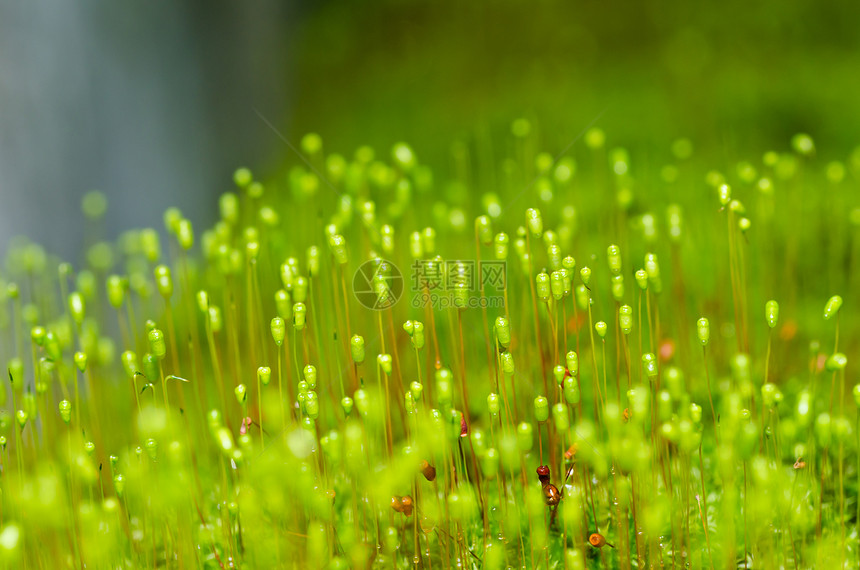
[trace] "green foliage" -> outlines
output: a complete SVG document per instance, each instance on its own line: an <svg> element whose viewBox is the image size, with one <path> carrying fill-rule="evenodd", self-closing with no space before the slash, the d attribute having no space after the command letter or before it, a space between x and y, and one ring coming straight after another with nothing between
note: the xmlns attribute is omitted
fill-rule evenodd
<svg viewBox="0 0 860 570"><path fill-rule="evenodd" d="M221 196L218 223L198 234L176 208L165 212L166 247L155 230L130 230L80 268L61 262L25 239L11 246L0 282L0 351L9 373L0 400L0 456L3 464L0 563L10 567L509 567L816 567L851 564L857 558L860 458L857 406L845 405L860 326L848 294L860 284L860 208L855 192L860 171L857 150L843 162L822 162L809 135L796 135L784 149L728 165L718 156L698 156L687 138L648 156L615 146L610 134L593 128L565 155L543 152L535 124L520 118L500 145L512 152L489 166L494 185L472 176L467 142L454 144L457 166L449 181L403 142L383 154L362 146L351 159L331 153L316 133L301 139L302 156L286 178L261 183L244 167L234 173L235 189ZM91 219L107 215L102 195L88 195L83 209ZM503 264L500 280L483 271L485 263ZM431 270L452 280L444 286L426 280Z"/></svg>

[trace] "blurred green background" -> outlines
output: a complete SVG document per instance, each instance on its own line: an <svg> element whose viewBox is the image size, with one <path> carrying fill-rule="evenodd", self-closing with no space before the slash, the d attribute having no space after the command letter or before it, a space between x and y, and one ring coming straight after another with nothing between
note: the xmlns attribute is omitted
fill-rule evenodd
<svg viewBox="0 0 860 570"><path fill-rule="evenodd" d="M511 154L510 123L518 117L530 118L544 149L557 154L594 120L608 133L608 145L629 147L636 167L660 168L675 137L688 136L711 167L727 169L741 158L757 162L765 149L786 150L791 135L802 130L815 137L821 158L844 158L858 141L860 85L860 3L801 0L758 3L619 2L569 1L421 2L404 0L295 2L154 2L135 0L111 7L97 1L36 0L25 3L0 2L0 247L4 251L12 235L24 233L45 243L49 249L73 258L85 241L78 211L81 195L94 188L107 192L111 204L105 230L108 238L129 227L161 226L161 212L175 204L199 227L214 221L217 195L231 187L230 174L240 164L269 179L298 160L254 109L295 145L306 131L320 132L327 150L349 155L361 144L370 144L384 155L395 141L408 141L444 182L452 171L451 142L479 142L485 166ZM486 188L493 180L476 181Z"/></svg>
<svg viewBox="0 0 860 570"><path fill-rule="evenodd" d="M536 120L549 150L558 152L604 109L599 124L609 134L609 143L641 148L643 152L667 152L669 141L682 135L692 139L697 148L734 162L739 154L755 161L764 149L776 146L787 148L791 134L809 131L824 153L843 153L858 143L857 126L860 122L860 34L856 34L860 3L799 1L751 3L504 1L495 2L327 2L308 12L289 44L296 64L295 99L290 115L294 134L316 129L332 147L343 152L363 142L384 148L400 139L408 140L426 161L445 165L447 146L453 138L503 133L515 117L525 116Z"/></svg>

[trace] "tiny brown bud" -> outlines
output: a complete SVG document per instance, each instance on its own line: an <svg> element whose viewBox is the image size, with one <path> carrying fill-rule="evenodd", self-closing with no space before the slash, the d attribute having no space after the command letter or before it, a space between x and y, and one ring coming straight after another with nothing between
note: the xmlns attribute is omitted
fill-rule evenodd
<svg viewBox="0 0 860 570"><path fill-rule="evenodd" d="M631 416L631 412L630 412L629 408L625 408L622 415L622 419L624 423L628 422Z"/></svg>
<svg viewBox="0 0 860 570"><path fill-rule="evenodd" d="M569 460L574 459L578 451L578 445L575 443L569 447L565 453L565 459Z"/></svg>
<svg viewBox="0 0 860 570"><path fill-rule="evenodd" d="M396 512L402 513L404 511L404 507L401 497L393 496L391 500L391 508Z"/></svg>
<svg viewBox="0 0 860 570"><path fill-rule="evenodd" d="M434 466L430 465L428 461L422 460L420 464L420 471L427 481L434 481L436 477L436 469Z"/></svg>
<svg viewBox="0 0 860 570"><path fill-rule="evenodd" d="M801 459L803 458L798 458L796 462L794 463L793 467L795 470L799 470L805 468L806 466L806 462Z"/></svg>
<svg viewBox="0 0 860 570"><path fill-rule="evenodd" d="M408 495L401 497L402 511L407 517L411 516L413 508L413 499Z"/></svg>
<svg viewBox="0 0 860 570"><path fill-rule="evenodd" d="M561 495L557 487L552 484L548 483L543 486L543 491L545 503L549 506L554 506L558 505L561 499Z"/></svg>
<svg viewBox="0 0 860 570"><path fill-rule="evenodd" d="M550 480L550 472L549 467L545 465L540 465L536 471L540 481L543 486L549 484Z"/></svg>
<svg viewBox="0 0 860 570"><path fill-rule="evenodd" d="M607 543L605 537L598 533L594 533L589 536L588 542L594 547L601 548L604 546L609 546L614 549L614 545Z"/></svg>

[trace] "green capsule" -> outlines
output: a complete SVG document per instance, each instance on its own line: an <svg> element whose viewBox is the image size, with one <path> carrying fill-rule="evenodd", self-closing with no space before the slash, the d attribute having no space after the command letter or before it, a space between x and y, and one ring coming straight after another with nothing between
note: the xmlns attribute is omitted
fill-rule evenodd
<svg viewBox="0 0 860 570"><path fill-rule="evenodd" d="M553 298L557 301L559 301L565 296L565 286L564 275L562 271L557 270L552 272L550 276L550 287Z"/></svg>
<svg viewBox="0 0 860 570"><path fill-rule="evenodd" d="M653 353L647 353L642 356L643 365L646 375L650 378L656 377L658 372L657 359Z"/></svg>
<svg viewBox="0 0 860 570"><path fill-rule="evenodd" d="M413 398L413 400L417 402L421 400L423 393L424 388L422 383L414 381L410 384L410 392Z"/></svg>
<svg viewBox="0 0 860 570"><path fill-rule="evenodd" d="M260 245L258 241L254 240L249 240L245 245L245 250L246 260L251 264L255 263L259 255L260 249Z"/></svg>
<svg viewBox="0 0 860 570"><path fill-rule="evenodd" d="M271 371L270 367L260 366L257 370L257 376L258 380L263 386L267 386L271 379Z"/></svg>
<svg viewBox="0 0 860 570"><path fill-rule="evenodd" d="M730 203L731 199L731 189L729 185L725 184L721 184L718 188L718 197L720 202L722 206L726 206Z"/></svg>
<svg viewBox="0 0 860 570"><path fill-rule="evenodd" d="M160 360L164 358L166 354L166 344L164 336L161 330L157 329L153 329L148 334L148 338L150 350L153 355Z"/></svg>
<svg viewBox="0 0 860 570"><path fill-rule="evenodd" d="M418 321L413 321L413 331L411 336L411 340L414 348L418 350L422 349L425 343L424 326L422 322Z"/></svg>
<svg viewBox="0 0 860 570"><path fill-rule="evenodd" d="M186 251L192 248L194 243L194 236L192 224L188 219L183 218L178 223L176 228L177 238L180 245Z"/></svg>
<svg viewBox="0 0 860 570"><path fill-rule="evenodd" d="M238 384L234 389L234 393L238 403L243 406L244 406L247 401L248 394L246 386L243 384Z"/></svg>
<svg viewBox="0 0 860 570"><path fill-rule="evenodd" d="M682 211L680 206L676 204L672 204L667 207L666 213L670 239L674 242L679 242L682 234Z"/></svg>
<svg viewBox="0 0 860 570"><path fill-rule="evenodd" d="M567 406L561 403L557 403L553 408L553 418L556 429L559 433L564 433L569 429L570 421Z"/></svg>
<svg viewBox="0 0 860 570"><path fill-rule="evenodd" d="M855 404L856 406L860 407L860 382L853 387L852 394L854 398Z"/></svg>
<svg viewBox="0 0 860 570"><path fill-rule="evenodd" d="M161 255L160 246L160 242L158 234L153 228L147 228L140 231L138 239L139 239L140 248L147 260L151 263L157 262Z"/></svg>
<svg viewBox="0 0 860 570"><path fill-rule="evenodd" d="M832 425L831 416L827 413L822 413L815 419L814 430L816 439L821 447L828 447L831 441L832 435Z"/></svg>
<svg viewBox="0 0 860 570"><path fill-rule="evenodd" d="M522 422L517 426L517 446L521 452L527 452L531 450L533 446L533 427L530 423Z"/></svg>
<svg viewBox="0 0 860 570"><path fill-rule="evenodd" d="M505 351L500 354L501 367L504 373L508 376L513 376L515 369L515 363L512 355L509 351Z"/></svg>
<svg viewBox="0 0 860 570"><path fill-rule="evenodd" d="M779 313L779 307L778 303L774 300L770 300L766 303L765 310L765 314L766 320L768 325L771 329L775 327L778 321Z"/></svg>
<svg viewBox="0 0 860 570"><path fill-rule="evenodd" d="M88 359L86 353L79 351L74 353L73 359L76 366L81 373L85 372L87 365Z"/></svg>
<svg viewBox="0 0 860 570"><path fill-rule="evenodd" d="M129 379L133 379L135 375L139 370L139 366L136 353L132 351L124 351L121 356L121 361L126 375Z"/></svg>
<svg viewBox="0 0 860 570"><path fill-rule="evenodd" d="M350 341L350 348L353 361L358 364L364 362L365 358L365 340L359 335L353 335Z"/></svg>
<svg viewBox="0 0 860 570"><path fill-rule="evenodd" d="M330 249L336 263L343 265L348 262L348 253L345 239L342 235L336 234L330 237L329 242Z"/></svg>
<svg viewBox="0 0 860 570"><path fill-rule="evenodd" d="M685 389L684 379L682 371L678 367L670 366L665 369L663 376L668 391L676 398L681 398Z"/></svg>
<svg viewBox="0 0 860 570"><path fill-rule="evenodd" d="M659 266L656 254L648 253L645 257L645 269L649 283L653 291L658 294L661 293L662 285Z"/></svg>
<svg viewBox="0 0 860 570"><path fill-rule="evenodd" d="M71 414L72 406L70 401L64 399L59 402L58 407L60 416L64 423L69 424L71 420Z"/></svg>
<svg viewBox="0 0 860 570"><path fill-rule="evenodd" d="M500 346L506 348L510 345L511 337L510 325L506 317L501 316L496 319L494 327L497 341Z"/></svg>
<svg viewBox="0 0 860 570"><path fill-rule="evenodd" d="M392 371L392 356L389 354L379 354L377 357L377 363L380 368L386 375L390 375Z"/></svg>
<svg viewBox="0 0 860 570"><path fill-rule="evenodd" d="M495 393L490 393L487 398L487 405L489 413L494 417L498 416L500 409L500 403L501 401L499 395ZM860 384L858 384L858 388L860 388Z"/></svg>
<svg viewBox="0 0 860 570"><path fill-rule="evenodd" d="M623 299L625 290L624 291L624 286L623 275L619 274L611 276L611 292L614 300L620 303Z"/></svg>
<svg viewBox="0 0 860 570"><path fill-rule="evenodd" d="M539 238L543 232L543 223L540 211L530 207L526 212L526 225L532 236Z"/></svg>
<svg viewBox="0 0 860 570"><path fill-rule="evenodd" d="M435 254L436 236L436 231L431 227L425 227L422 233L422 243L423 249L425 253L428 257Z"/></svg>
<svg viewBox="0 0 860 570"><path fill-rule="evenodd" d="M697 322L697 336L699 341L703 347L707 345L709 341L710 335L710 329L709 322L707 318L700 318Z"/></svg>
<svg viewBox="0 0 860 570"><path fill-rule="evenodd" d="M844 370L847 364L847 358L845 354L837 352L832 355L827 359L826 364L826 369L829 371L840 371Z"/></svg>
<svg viewBox="0 0 860 570"><path fill-rule="evenodd" d="M499 452L494 448L489 448L485 453L481 459L481 470L484 476L489 479L495 478L498 474L499 470Z"/></svg>
<svg viewBox="0 0 860 570"><path fill-rule="evenodd" d="M279 317L285 320L292 318L292 304L289 293L285 289L280 289L274 294L275 300L276 311Z"/></svg>
<svg viewBox="0 0 860 570"><path fill-rule="evenodd" d="M41 326L34 326L31 330L31 340L38 346L42 346L44 345L47 332L45 328Z"/></svg>
<svg viewBox="0 0 860 570"><path fill-rule="evenodd" d="M292 313L293 311L293 325L296 330L303 330L305 326L306 322L306 318L307 310L304 303L298 302L293 304Z"/></svg>
<svg viewBox="0 0 860 570"><path fill-rule="evenodd" d="M643 291L647 290L648 284L648 275L644 268L636 271L635 275L635 279L641 290Z"/></svg>
<svg viewBox="0 0 860 570"><path fill-rule="evenodd" d="M565 256L562 260L562 268L567 271L570 276L572 276L576 268L576 263L575 259L571 256Z"/></svg>
<svg viewBox="0 0 860 570"><path fill-rule="evenodd" d="M320 268L320 249L316 246L310 246L307 250L307 272L310 277L314 277L318 276Z"/></svg>
<svg viewBox="0 0 860 570"><path fill-rule="evenodd" d="M209 305L209 299L208 292L204 290L199 290L196 295L196 299L199 311L204 315L208 313Z"/></svg>
<svg viewBox="0 0 860 570"><path fill-rule="evenodd" d="M422 240L420 232L411 232L409 239L409 244L410 254L413 259L422 259L424 256Z"/></svg>
<svg viewBox="0 0 860 570"><path fill-rule="evenodd" d="M629 305L623 305L619 307L619 325L623 334L628 335L632 332L633 324L633 308Z"/></svg>
<svg viewBox="0 0 860 570"><path fill-rule="evenodd" d="M802 133L798 133L793 136L791 140L792 148L799 154L805 156L812 156L815 152L815 148L813 140L808 134Z"/></svg>
<svg viewBox="0 0 860 570"><path fill-rule="evenodd" d="M435 375L437 399L439 404L442 409L445 409L451 406L453 399L453 376L450 370L446 368L442 368L437 371Z"/></svg>
<svg viewBox="0 0 860 570"><path fill-rule="evenodd" d="M495 258L498 260L506 260L509 253L509 236L505 233L501 232L496 235L494 241L494 248Z"/></svg>
<svg viewBox="0 0 860 570"><path fill-rule="evenodd" d="M51 378L56 369L56 365L54 361L48 358L41 357L38 364L40 370L41 380L47 379ZM41 381L36 381L36 389L38 393L44 393L47 389L47 384Z"/></svg>
<svg viewBox="0 0 860 570"><path fill-rule="evenodd" d="M552 270L555 271L562 269L562 256L561 247L555 243L551 243L547 248L547 256L549 265ZM549 235L553 235L553 232L547 231L544 235L545 239Z"/></svg>
<svg viewBox="0 0 860 570"><path fill-rule="evenodd" d="M380 229L380 242L383 252L387 254L392 254L394 247L394 230L391 225L385 224Z"/></svg>
<svg viewBox="0 0 860 570"><path fill-rule="evenodd" d="M607 256L610 273L614 275L620 275L622 268L622 261L620 252L620 248L616 245L610 245L607 249Z"/></svg>
<svg viewBox="0 0 860 570"><path fill-rule="evenodd" d="M563 389L565 401L571 405L579 404L581 398L579 386L577 382L571 376L564 384L564 389Z"/></svg>
<svg viewBox="0 0 860 570"><path fill-rule="evenodd" d="M175 207L171 207L166 209L163 216L164 225L168 232L175 234L177 233L179 223L182 218L181 210Z"/></svg>
<svg viewBox="0 0 860 570"><path fill-rule="evenodd" d="M272 337L277 346L282 346L285 336L286 330L285 325L285 321L280 317L274 317L270 323L270 328Z"/></svg>
<svg viewBox="0 0 860 570"><path fill-rule="evenodd" d="M827 302L824 309L824 319L827 320L831 319L840 309L843 301L841 297L842 296L834 295Z"/></svg>
<svg viewBox="0 0 860 570"><path fill-rule="evenodd" d="M305 303L307 299L309 286L308 281L304 276L296 275L293 284L292 296L294 301Z"/></svg>
<svg viewBox="0 0 860 570"><path fill-rule="evenodd" d="M315 391L311 391L307 392L305 400L305 412L310 419L316 420L319 416L320 410L319 403L319 399Z"/></svg>
<svg viewBox="0 0 860 570"><path fill-rule="evenodd" d="M238 188L244 188L248 186L253 180L253 176L251 172L248 168L242 167L235 170L233 176L233 180Z"/></svg>
<svg viewBox="0 0 860 570"><path fill-rule="evenodd" d="M405 392L404 398L405 410L407 414L412 414L416 413L417 409L414 398L411 392Z"/></svg>
<svg viewBox="0 0 860 570"><path fill-rule="evenodd" d="M118 309L123 305L126 286L125 280L118 275L111 275L107 278L106 285L106 289L108 296L109 303L116 309Z"/></svg>
<svg viewBox="0 0 860 570"><path fill-rule="evenodd" d="M165 299L169 299L173 292L173 283L170 269L164 265L160 265L155 268L154 273L157 287L160 295Z"/></svg>
<svg viewBox="0 0 860 570"><path fill-rule="evenodd" d="M70 294L68 299L69 311L75 323L79 326L82 324L85 316L85 304L83 296L78 292L74 292Z"/></svg>
<svg viewBox="0 0 860 570"><path fill-rule="evenodd" d="M589 267L585 266L587 267L582 267L580 270L580 274L583 284L588 285L590 280L591 274L592 273Z"/></svg>
<svg viewBox="0 0 860 570"><path fill-rule="evenodd" d="M566 374L566 370L565 366L560 365L556 365L553 369L553 375L557 384L560 386L563 384Z"/></svg>
<svg viewBox="0 0 860 570"><path fill-rule="evenodd" d="M585 135L585 142L588 147L595 150L603 147L605 143L605 134L603 130L597 127L593 127L587 131Z"/></svg>
<svg viewBox="0 0 860 570"><path fill-rule="evenodd" d="M537 396L534 401L535 417L537 421L542 422L547 420L549 416L549 406L547 398L543 396Z"/></svg>
<svg viewBox="0 0 860 570"><path fill-rule="evenodd" d="M566 355L566 365L568 372L571 376L577 376L579 371L579 363L578 356L577 352L573 351L569 351Z"/></svg>
<svg viewBox="0 0 860 570"><path fill-rule="evenodd" d="M229 224L234 225L239 221L239 214L240 208L238 196L234 193L228 192L221 195L219 199L219 208L221 219Z"/></svg>
<svg viewBox="0 0 860 570"><path fill-rule="evenodd" d="M208 313L208 321L211 328L212 332L216 333L221 331L223 326L222 314L220 308L216 306L210 306Z"/></svg>
<svg viewBox="0 0 860 570"><path fill-rule="evenodd" d="M585 285L578 285L575 290L575 295L577 306L582 310L587 310L589 306L590 301L590 297L589 292Z"/></svg>
<svg viewBox="0 0 860 570"><path fill-rule="evenodd" d="M657 410L659 421L667 422L671 420L672 412L672 401L670 393L664 390L660 390L657 395Z"/></svg>
<svg viewBox="0 0 860 570"><path fill-rule="evenodd" d="M20 429L24 428L29 418L28 412L22 409L16 410L16 419Z"/></svg>
<svg viewBox="0 0 860 570"><path fill-rule="evenodd" d="M549 300L551 292L549 274L542 272L536 276L536 292L538 297L541 301L546 302Z"/></svg>
<svg viewBox="0 0 860 570"><path fill-rule="evenodd" d="M766 407L771 408L775 407L783 398L779 388L773 383L768 382L762 385L761 392L763 402Z"/></svg>
<svg viewBox="0 0 860 570"><path fill-rule="evenodd" d="M603 321L598 321L594 326L596 332L601 339L605 338L607 330L607 324Z"/></svg>
<svg viewBox="0 0 860 570"><path fill-rule="evenodd" d="M45 352L47 353L48 357L55 361L60 361L62 358L62 351L59 340L53 331L48 331L45 336Z"/></svg>
<svg viewBox="0 0 860 570"><path fill-rule="evenodd" d="M487 247L493 243L492 223L488 215L481 215L476 218L475 223L475 230L476 236L479 242Z"/></svg>

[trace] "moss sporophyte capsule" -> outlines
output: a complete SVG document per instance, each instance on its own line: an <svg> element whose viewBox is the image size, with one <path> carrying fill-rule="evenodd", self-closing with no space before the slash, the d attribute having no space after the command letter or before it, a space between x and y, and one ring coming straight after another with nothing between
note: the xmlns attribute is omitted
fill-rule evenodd
<svg viewBox="0 0 860 570"><path fill-rule="evenodd" d="M708 344L710 337L710 329L709 322L707 318L700 318L697 322L697 336L700 343L704 346Z"/></svg>
<svg viewBox="0 0 860 570"><path fill-rule="evenodd" d="M354 362L358 364L362 363L365 359L365 343L363 337L355 335L351 338L350 345L352 358Z"/></svg>
<svg viewBox="0 0 860 570"><path fill-rule="evenodd" d="M271 369L268 367L262 366L257 369L257 377L259 381L262 385L267 386L271 379Z"/></svg>
<svg viewBox="0 0 860 570"><path fill-rule="evenodd" d="M827 320L831 319L833 316L837 314L842 305L843 301L841 297L842 296L834 295L827 302L824 309L824 319Z"/></svg>
<svg viewBox="0 0 860 570"><path fill-rule="evenodd" d="M775 300L771 300L766 303L765 308L765 314L767 323L769 328L774 328L778 322L779 312L779 305Z"/></svg>
<svg viewBox="0 0 860 570"><path fill-rule="evenodd" d="M507 318L503 317L498 317L495 322L495 331L496 337L500 346L506 348L509 346L511 339L511 333L509 324Z"/></svg>
<svg viewBox="0 0 860 570"><path fill-rule="evenodd" d="M163 359L166 354L166 345L163 333L158 329L154 329L149 332L148 337L151 352L157 359Z"/></svg>

